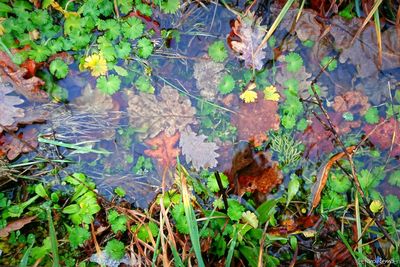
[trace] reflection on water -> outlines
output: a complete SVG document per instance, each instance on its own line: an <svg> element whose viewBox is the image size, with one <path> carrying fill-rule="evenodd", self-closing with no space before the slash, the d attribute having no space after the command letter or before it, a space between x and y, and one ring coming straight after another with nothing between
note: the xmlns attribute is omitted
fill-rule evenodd
<svg viewBox="0 0 400 267"><path fill-rule="evenodd" d="M149 73L145 77L156 93L143 92L137 80L143 76L122 77L124 90L110 96L105 95L95 88L95 81L85 73L75 72L59 83L69 91L69 104L51 104L45 107L53 113L47 124L42 127L42 133L54 132L57 139L70 143L88 142L92 145L110 151L110 155L89 154L76 156L69 155L80 163L67 167L72 171L83 171L96 181L100 192L108 194L117 186L124 188L130 200L138 206L145 207L161 189L161 181L166 169L174 170L177 154L183 164L190 170L198 170L217 165L209 163L218 160L217 170L228 172L237 193L259 191L266 194L282 182L282 174L285 181L295 172L309 178L316 174L319 165L329 159L329 155L337 148L332 133L324 128L325 119L317 120L311 110L318 112L310 85L314 82L331 119L347 146L357 143L387 116L400 111L399 74L398 56L393 52L393 60L383 59L383 71L379 71L374 61L376 54L373 27L369 27L351 47L349 38L358 27L335 17L331 22L332 30L324 36L320 36L322 25L315 20L313 12L307 11L292 32L287 34L296 11L291 11L279 28L273 40L268 43L269 56L275 53L276 60L272 62L270 57L264 60L268 67L254 72L245 69L243 62L238 61L230 50L230 59L217 63L211 60L206 53L209 45L217 39L225 40L231 31L230 23L237 16L222 7L209 5L209 10L192 6L183 14L175 15L171 21L161 21L161 28L174 28L180 31L180 41L173 39L168 43L170 48L162 47L144 64L133 61L121 66L138 74ZM388 177L398 169L398 158L400 154L399 123L392 119L376 132L370 134L370 141L361 148L360 157L374 151L380 154L364 166L360 164L359 169L369 169L372 173L383 166L383 178ZM266 132L279 129L303 143L298 148L305 152L290 170L286 169L280 153L296 153L284 146L289 140ZM255 103L244 103L239 97L242 90L251 83L255 84L257 99ZM235 82L233 92L221 92L220 82L228 75L232 76ZM390 29L384 36L389 51L396 47L391 34L396 34ZM280 98L274 100L263 90L270 85L275 86ZM399 196L383 181L381 191ZM321 72L321 62L329 63L334 61L335 65ZM203 153L196 158L187 155L194 149ZM233 155L233 147L241 140L247 141L239 143ZM249 142L262 148L250 147ZM274 147L271 152L266 152L270 146ZM369 48L364 47L365 42L369 44Z"/></svg>

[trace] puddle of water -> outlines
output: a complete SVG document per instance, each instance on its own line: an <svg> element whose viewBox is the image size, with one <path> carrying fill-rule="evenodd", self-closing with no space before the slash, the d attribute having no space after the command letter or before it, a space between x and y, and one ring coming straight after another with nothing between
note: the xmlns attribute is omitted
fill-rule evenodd
<svg viewBox="0 0 400 267"><path fill-rule="evenodd" d="M258 97L256 103L245 104L238 96L243 89L249 85L252 73L230 53L229 60L220 64L208 59L207 52L209 44L218 39L225 40L231 31L230 22L237 17L224 8L210 5L208 9L192 6L184 14L176 15L169 21L160 20L160 28L177 29L180 33L180 41L172 40L169 47L158 51L145 64L130 62L125 68L141 74L149 71L149 76L121 77L123 90L111 96L102 95L95 87L95 79L87 72L79 73L75 64L70 76L58 83L68 91L68 104L54 104L48 107L52 114L48 124L41 126L41 132L45 134L54 133L57 139L68 143L93 142L95 149L104 149L112 153L108 155L94 153L68 156L79 163L69 165L66 170L84 172L95 180L101 193L108 194L119 185L126 190L128 199L140 207L146 207L160 189L163 171L166 166L173 165L177 154L182 163L189 169L194 165L198 170L206 167L236 174L239 170L232 166L234 147L241 139L259 144L266 140L273 153L267 156L282 163L284 155L277 153L283 151L291 164L284 173L285 183L294 172L310 180L316 174L317 168L326 162L331 152L338 150L333 137L312 114L312 110L317 110L310 92L311 81L321 73L320 60L323 56L338 57L337 68L322 73L316 81L325 106L340 135L344 137L346 146L357 143L365 134L365 130L369 127L364 118L371 107L375 107L380 117L386 117L386 113L391 108L400 106L400 99L395 98L398 89L399 67L390 65L384 72L364 66L351 54L353 50L348 49L338 55L333 46L339 46L340 31L347 26L340 20L333 20L331 38L304 40L304 36L311 37L310 33L298 31L293 35L288 34L287 29L293 17L290 13L275 35L275 53L287 55L295 51L303 60L299 71L290 71L287 62L280 56L275 62L269 61L265 70L258 71L255 80ZM398 137L388 148L386 134L398 129L400 122L375 135L355 159L363 163L362 156L371 160L358 168L373 170L384 162L383 177L387 178L398 169L400 151ZM297 109L304 109L288 134L288 139L276 140L264 135L265 131L283 129L289 124L290 116L284 112ZM228 73L236 80L234 91L230 94L222 95L217 86ZM139 77L147 77L155 89L155 95L138 92L134 85ZM275 85L280 96L279 102L264 99L262 91L267 85ZM306 105L299 107L297 102L289 103L291 86L297 87ZM296 140L303 141L298 149L305 147L301 157L294 159L289 157ZM400 195L391 185L384 181L379 190L385 194ZM374 146L384 148L378 157L372 160L367 150ZM254 152L252 156L260 160L261 155ZM355 42L359 49L363 49L362 42ZM321 33L309 27L309 32ZM386 100L391 104L384 108ZM310 19L311 14L306 14L306 19ZM181 149L178 145L187 142ZM284 148L285 143L293 146ZM71 152L62 150L65 155ZM392 155L387 154L392 148Z"/></svg>

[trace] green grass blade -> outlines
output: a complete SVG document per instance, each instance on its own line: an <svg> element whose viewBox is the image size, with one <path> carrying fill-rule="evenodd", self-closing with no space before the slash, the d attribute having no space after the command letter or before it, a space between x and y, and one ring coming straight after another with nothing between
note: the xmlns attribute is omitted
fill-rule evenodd
<svg viewBox="0 0 400 267"><path fill-rule="evenodd" d="M53 221L50 207L46 207L47 217L49 225L49 231L51 243L51 248L53 256L53 267L59 267L60 265L59 261L58 244L57 240L56 233Z"/></svg>
<svg viewBox="0 0 400 267"><path fill-rule="evenodd" d="M263 39L261 43L258 47L256 51L256 52L263 47L272 35L286 14L292 4L293 4L294 0L288 0L285 5L282 9L278 16L273 23Z"/></svg>
<svg viewBox="0 0 400 267"><path fill-rule="evenodd" d="M178 267L184 267L184 265L181 258L180 257L179 253L178 252L174 246L169 242L170 243L170 247L173 255L174 261L174 265Z"/></svg>
<svg viewBox="0 0 400 267"><path fill-rule="evenodd" d="M17 266L22 267L27 267L28 265L29 256L30 256L34 243L35 243L34 240L33 241L29 247L25 252L22 259L21 260L20 264Z"/></svg>
<svg viewBox="0 0 400 267"><path fill-rule="evenodd" d="M197 222L196 220L194 211L192 206L191 205L190 200L189 193L187 188L186 179L181 170L180 172L181 176L182 192L182 196L185 214L186 219L189 227L189 233L194 251L198 262L198 266L203 267L205 266L202 256L201 251L200 243L200 239Z"/></svg>
<svg viewBox="0 0 400 267"><path fill-rule="evenodd" d="M226 267L230 267L231 266L231 262L232 260L233 254L235 250L238 234L238 227L235 227L233 238L232 238L229 249L225 264Z"/></svg>

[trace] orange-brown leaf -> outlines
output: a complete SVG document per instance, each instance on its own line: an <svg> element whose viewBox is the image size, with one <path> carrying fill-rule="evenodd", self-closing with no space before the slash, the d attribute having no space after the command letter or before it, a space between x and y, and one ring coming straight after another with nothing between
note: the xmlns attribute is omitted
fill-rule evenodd
<svg viewBox="0 0 400 267"><path fill-rule="evenodd" d="M34 220L37 216L32 216L28 217L22 218L12 222L8 223L6 227L0 230L0 237L6 237L8 236L10 232L15 231L20 229Z"/></svg>
<svg viewBox="0 0 400 267"><path fill-rule="evenodd" d="M330 170L333 164L337 161L344 157L347 154L344 152L340 152L331 157L327 163L321 168L317 175L317 180L313 186L311 192L312 200L311 204L311 208L309 212L309 216L310 215L313 209L318 206L319 203L321 199L321 194L327 182ZM346 149L348 153L352 153L355 148L355 146L351 146Z"/></svg>
<svg viewBox="0 0 400 267"><path fill-rule="evenodd" d="M280 122L279 116L277 112L278 110L278 103L275 101L265 100L263 92L258 92L257 102L251 103L240 103L238 112L231 117L231 121L238 129L238 139L248 141L253 141L255 146L258 146L262 144L262 142L267 140L266 132L269 130L278 130Z"/></svg>
<svg viewBox="0 0 400 267"><path fill-rule="evenodd" d="M167 135L162 131L160 134L153 138L146 141L145 143L150 147L154 147L154 149L148 149L144 151L146 155L153 158L157 160L158 163L161 167L166 168L171 167L176 165L176 157L180 154L180 149L175 147L180 137L179 131L177 132L171 137Z"/></svg>

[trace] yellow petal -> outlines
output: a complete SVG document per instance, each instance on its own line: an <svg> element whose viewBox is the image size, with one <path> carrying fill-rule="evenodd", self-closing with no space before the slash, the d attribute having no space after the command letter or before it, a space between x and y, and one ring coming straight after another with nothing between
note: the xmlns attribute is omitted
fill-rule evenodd
<svg viewBox="0 0 400 267"><path fill-rule="evenodd" d="M257 93L255 91L249 90L247 90L243 92L240 96L241 99L244 100L245 103L250 103L255 102L255 101L257 98Z"/></svg>
<svg viewBox="0 0 400 267"><path fill-rule="evenodd" d="M275 86L271 85L269 86L267 86L264 90L264 98L267 100L275 101L279 101L280 97L279 93L277 93L277 90Z"/></svg>
<svg viewBox="0 0 400 267"><path fill-rule="evenodd" d="M96 76L105 75L107 72L107 63L103 56L100 54L93 54L93 55L86 57L85 60L84 67L91 70L92 75L98 77Z"/></svg>
<svg viewBox="0 0 400 267"><path fill-rule="evenodd" d="M383 209L383 205L381 201L377 200L373 200L370 205L370 210L374 213L376 213L382 210Z"/></svg>

